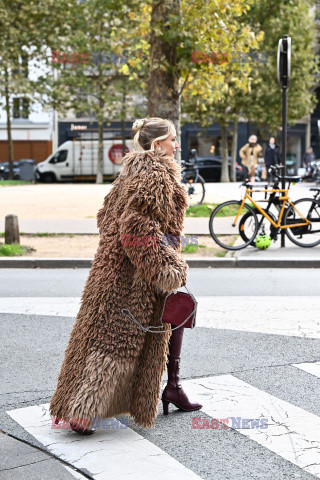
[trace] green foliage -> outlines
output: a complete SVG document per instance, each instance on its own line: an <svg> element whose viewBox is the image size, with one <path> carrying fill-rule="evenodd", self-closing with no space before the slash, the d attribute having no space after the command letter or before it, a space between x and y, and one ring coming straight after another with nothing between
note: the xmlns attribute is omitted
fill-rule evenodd
<svg viewBox="0 0 320 480"><path fill-rule="evenodd" d="M26 253L26 248L21 246L20 244L14 243L12 244L0 244L0 256L13 256L22 255Z"/></svg>
<svg viewBox="0 0 320 480"><path fill-rule="evenodd" d="M210 217L211 214L213 209L219 204L215 203L202 203L201 205L197 205L190 207L187 208L185 216L188 217Z"/></svg>
<svg viewBox="0 0 320 480"><path fill-rule="evenodd" d="M265 33L259 49L268 57L267 63L258 63L252 73L251 89L242 108L242 112L253 122L257 123L260 127L264 126L268 130L274 133L281 124L282 114L282 93L277 80L277 52L279 39L285 34L291 36L292 44L291 73L291 81L288 92L288 124L293 124L313 110L315 103L313 92L317 70L316 57L316 51L317 45L315 31L315 19L310 10L313 4L310 0L260 0L255 2L250 11L250 26L253 30L262 29Z"/></svg>
<svg viewBox="0 0 320 480"><path fill-rule="evenodd" d="M26 184L32 184L32 182L31 181L15 180L0 180L0 185L1 187L10 186L14 186Z"/></svg>
<svg viewBox="0 0 320 480"><path fill-rule="evenodd" d="M183 253L193 253L197 252L199 248L206 248L206 246L202 244L195 245L191 245L189 244L185 246L181 249L182 254Z"/></svg>
<svg viewBox="0 0 320 480"><path fill-rule="evenodd" d="M267 58L267 62L236 63L214 64L208 65L200 64L197 77L193 79L191 87L185 90L182 105L184 121L197 121L206 128L216 121L221 125L223 163L222 170L222 181L228 181L227 152L226 139L230 123L238 119L240 115L274 133L281 124L281 91L277 81L277 56L278 40L286 33L292 37L292 78L288 95L288 122L292 124L313 110L315 100L312 92L317 72L315 50L315 17L310 14L311 0L258 0L254 2L238 3L238 11L221 11L230 33L228 40L223 43L223 52L235 51L245 53L253 49ZM213 44L217 39L213 36L212 44L200 43L207 53L210 49L209 45L216 45L211 51L222 51L218 47L219 43Z"/></svg>

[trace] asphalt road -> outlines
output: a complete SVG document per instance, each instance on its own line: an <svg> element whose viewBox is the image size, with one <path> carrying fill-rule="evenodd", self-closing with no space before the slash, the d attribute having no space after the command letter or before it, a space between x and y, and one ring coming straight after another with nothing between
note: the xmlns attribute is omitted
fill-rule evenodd
<svg viewBox="0 0 320 480"><path fill-rule="evenodd" d="M161 404L154 431L145 431L139 428L129 419L130 429L161 450L167 461L174 459L187 469L184 476L174 478L198 478L219 480L276 479L320 479L320 445L318 433L320 429L320 340L318 288L320 273L318 269L256 269L193 269L189 271L188 287L198 299L200 308L197 318L197 328L185 331L181 364L183 383L197 400L203 400L204 408L195 414L203 419L226 418L232 413L237 417L254 419L262 415L270 420L268 430L247 429L191 429L193 413L178 412L171 404L169 417L163 416ZM1 340L0 429L42 447L41 439L22 422L16 422L8 412L48 403L54 390L65 348L77 309L77 305L89 270L85 269L1 269L0 274L0 308ZM88 463L86 470L94 478L123 478L119 476L96 476ZM152 475L154 464L150 463L150 475L157 479L168 478L159 474ZM131 478L144 478L137 471Z"/></svg>
<svg viewBox="0 0 320 480"><path fill-rule="evenodd" d="M319 296L319 290L316 285L319 284L320 274L318 269L248 269L231 269L191 268L189 272L187 284L195 295L211 296L216 295L223 296L266 295L282 296L286 295L295 296ZM0 269L0 297L69 297L80 296L86 279L88 275L89 269Z"/></svg>

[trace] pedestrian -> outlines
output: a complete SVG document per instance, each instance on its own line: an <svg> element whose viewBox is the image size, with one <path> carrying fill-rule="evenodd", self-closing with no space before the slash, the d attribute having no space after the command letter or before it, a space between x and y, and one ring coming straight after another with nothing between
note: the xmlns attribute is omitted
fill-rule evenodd
<svg viewBox="0 0 320 480"><path fill-rule="evenodd" d="M306 151L303 156L303 167L307 169L307 171L309 167L311 162L315 160L315 155L312 147L308 147Z"/></svg>
<svg viewBox="0 0 320 480"><path fill-rule="evenodd" d="M252 184L255 182L255 171L258 164L258 158L263 156L261 144L260 146L257 142L257 135L251 135L249 138L247 143L240 149L239 154L242 160L242 164L245 168L245 178L249 177Z"/></svg>
<svg viewBox="0 0 320 480"><path fill-rule="evenodd" d="M266 148L264 157L267 176L268 185L270 185L272 176L270 172L269 171L270 166L278 165L281 163L281 159L279 149L277 145L276 144L276 140L274 136L269 137L269 142Z"/></svg>
<svg viewBox="0 0 320 480"><path fill-rule="evenodd" d="M139 426L146 428L154 427L163 374L168 359L168 382L162 394L162 401L166 411L169 401L184 411L198 410L202 405L190 402L181 385L179 377L180 356L184 328L171 331L171 324L163 323L162 333L146 332L124 314L120 309L129 309L134 317L145 327L159 325L166 296L186 283L188 265L181 255L181 244L177 242L173 245L163 242L163 234L181 237L188 198L181 181L181 167L174 158L178 146L174 124L167 119L155 118L147 118L134 121L133 125L135 150L125 155L122 160L123 167L97 214L97 224L100 234L99 244L81 298L81 305L67 345L56 388L50 403L50 413L57 425L60 419L69 422L72 429L85 436L95 432L94 423L96 419L110 418L121 414L129 414Z"/></svg>

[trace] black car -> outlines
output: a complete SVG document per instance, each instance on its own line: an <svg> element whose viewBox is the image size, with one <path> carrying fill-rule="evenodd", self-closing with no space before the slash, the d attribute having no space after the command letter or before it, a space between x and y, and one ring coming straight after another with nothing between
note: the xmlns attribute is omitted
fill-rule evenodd
<svg viewBox="0 0 320 480"><path fill-rule="evenodd" d="M199 174L203 177L206 182L220 182L221 172L222 160L220 156L208 155L206 156L197 156L195 163L194 161L195 166L199 169ZM242 165L236 164L236 180L239 181L243 180L243 169ZM231 157L229 157L229 175L231 168ZM189 162L193 161L190 158Z"/></svg>
<svg viewBox="0 0 320 480"><path fill-rule="evenodd" d="M0 180L7 180L9 177L9 162L4 162L0 163ZM13 163L13 179L18 180L20 179L20 173L19 162L15 161Z"/></svg>

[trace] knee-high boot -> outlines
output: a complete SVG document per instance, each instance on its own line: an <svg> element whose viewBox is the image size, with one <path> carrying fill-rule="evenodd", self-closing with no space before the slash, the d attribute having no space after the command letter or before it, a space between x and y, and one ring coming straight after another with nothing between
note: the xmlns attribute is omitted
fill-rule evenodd
<svg viewBox="0 0 320 480"><path fill-rule="evenodd" d="M162 399L164 415L167 415L169 403L173 403L176 407L185 411L192 411L200 409L202 405L198 403L191 403L188 398L181 385L179 375L180 367L181 351L184 329L185 328L179 328L172 331L169 343L169 352L167 364L168 376L168 381L161 398ZM177 326L172 325L172 329Z"/></svg>

